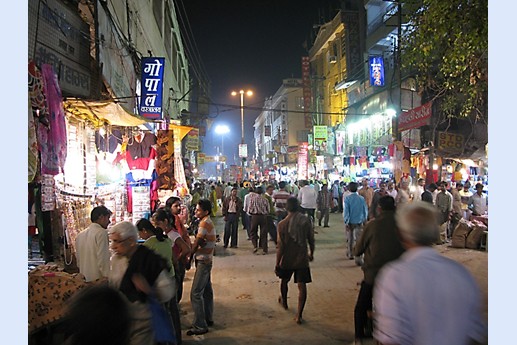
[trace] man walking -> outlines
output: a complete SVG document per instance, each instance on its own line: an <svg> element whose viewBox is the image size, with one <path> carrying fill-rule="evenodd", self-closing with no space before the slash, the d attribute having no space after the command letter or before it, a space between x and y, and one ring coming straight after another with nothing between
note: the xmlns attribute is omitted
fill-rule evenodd
<svg viewBox="0 0 517 345"><path fill-rule="evenodd" d="M328 186L325 182L322 187L322 189L318 192L317 203L317 208L320 212L318 219L318 225L321 226L322 218L324 221L324 227L329 227L329 214L332 207L333 198L332 194L328 190Z"/></svg>
<svg viewBox="0 0 517 345"><path fill-rule="evenodd" d="M284 309L288 309L287 301L288 287L288 283L294 273L294 281L298 286L298 307L295 319L296 323L301 324L303 321L302 315L307 297L307 291L306 284L312 282L311 277L309 263L313 258L315 247L314 232L313 227L308 218L299 211L299 202L296 198L292 197L287 200L286 208L288 212L287 217L278 224L278 237L275 273L281 280L279 302Z"/></svg>
<svg viewBox="0 0 517 345"><path fill-rule="evenodd" d="M275 209L278 222L282 220L286 217L287 213L285 206L286 208L287 199L292 196L291 195L286 189L286 182L284 181L280 181L278 185L279 186L279 190L275 190L272 197L275 205Z"/></svg>
<svg viewBox="0 0 517 345"><path fill-rule="evenodd" d="M368 208L370 209L374 194L374 190L368 185L369 181L369 179L367 178L363 178L362 181L362 187L358 190L358 194L364 198ZM369 213L368 220L369 218L370 220L371 216Z"/></svg>
<svg viewBox="0 0 517 345"><path fill-rule="evenodd" d="M382 344L398 344L402 345L419 344L449 344L462 345L487 343L487 328L481 318L481 293L476 281L465 267L457 262L442 256L432 247L440 233L436 217L436 211L433 206L423 202L414 202L403 209L399 209L396 218L402 242L407 251L396 260L385 265L379 273L375 281L373 296L374 313L376 323L373 334L375 339Z"/></svg>
<svg viewBox="0 0 517 345"><path fill-rule="evenodd" d="M317 206L317 193L314 188L310 186L308 181L306 180L301 182L302 186L299 191L297 197L300 203L301 208L303 213L309 216L311 220L313 225L314 225L315 214L315 210Z"/></svg>
<svg viewBox="0 0 517 345"><path fill-rule="evenodd" d="M352 193L344 199L344 218L347 240L347 255L350 260L354 259L353 254L353 248L357 239L361 234L364 224L367 220L368 214L368 209L364 198L357 193L358 184L355 182L349 182L349 191ZM362 264L361 257L355 257L356 264L360 266Z"/></svg>
<svg viewBox="0 0 517 345"><path fill-rule="evenodd" d="M267 237L268 233L267 228L267 216L269 213L269 202L262 196L263 192L262 187L258 186L253 189L246 197L244 205L244 210L250 217L250 236L254 248L252 252L258 254L259 243L263 255L267 254L268 250L268 241ZM258 237L258 229L260 226L260 240Z"/></svg>
<svg viewBox="0 0 517 345"><path fill-rule="evenodd" d="M77 264L79 268L79 272L85 276L86 282L93 281L102 278L108 278L110 270L110 259L109 242L107 228L110 223L110 219L112 212L102 204L92 209L90 218L92 223L88 228L80 232L76 238L76 254Z"/></svg>
<svg viewBox="0 0 517 345"><path fill-rule="evenodd" d="M379 209L378 208L381 197L388 195L387 192L387 186L386 182L382 181L379 184L379 189L374 192L374 195L369 210L369 215L370 219L376 218L377 217L379 213Z"/></svg>
<svg viewBox="0 0 517 345"><path fill-rule="evenodd" d="M231 238L230 248L237 248L238 240L238 226L239 216L243 208L243 203L237 195L238 190L235 186L231 191L230 196L223 201L222 214L224 218L225 223L223 245L224 243L224 248L227 248Z"/></svg>
<svg viewBox="0 0 517 345"><path fill-rule="evenodd" d="M353 251L354 256L360 256L364 254L364 262L362 266L364 276L359 293L354 312L355 334L355 345L362 344L362 339L366 336L365 332L368 319L368 312L372 312L372 300L374 283L377 274L383 265L390 261L397 259L404 251L404 249L398 237L395 216L395 202L393 197L386 195L379 198L378 204L377 217L367 224L362 234L357 241Z"/></svg>

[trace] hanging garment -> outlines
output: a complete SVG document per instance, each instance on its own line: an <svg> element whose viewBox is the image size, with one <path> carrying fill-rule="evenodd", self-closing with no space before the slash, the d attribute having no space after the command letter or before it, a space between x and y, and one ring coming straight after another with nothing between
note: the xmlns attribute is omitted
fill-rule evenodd
<svg viewBox="0 0 517 345"><path fill-rule="evenodd" d="M156 136L151 133L145 133L141 139L141 141L137 141L134 137L132 143L128 144L126 148L126 160L130 170L139 169L146 170L148 169L150 160L156 158L156 150L152 146L156 144Z"/></svg>
<svg viewBox="0 0 517 345"><path fill-rule="evenodd" d="M40 119L44 119L42 122L48 125L48 112L47 105L45 97L45 90L44 85L43 78L40 71L33 60L29 60L28 69L28 87L29 95L32 107L34 111L39 110L38 115Z"/></svg>
<svg viewBox="0 0 517 345"><path fill-rule="evenodd" d="M28 183L32 182L37 173L38 161L38 148L36 132L36 125L34 119L31 103L29 98L28 107Z"/></svg>
<svg viewBox="0 0 517 345"><path fill-rule="evenodd" d="M41 155L41 174L56 175L63 171L66 158L67 150L66 124L62 101L61 91L57 80L57 76L54 74L52 65L44 64L42 67L42 71L44 86L46 93L46 98L50 124L49 128L40 125L38 129L38 139Z"/></svg>

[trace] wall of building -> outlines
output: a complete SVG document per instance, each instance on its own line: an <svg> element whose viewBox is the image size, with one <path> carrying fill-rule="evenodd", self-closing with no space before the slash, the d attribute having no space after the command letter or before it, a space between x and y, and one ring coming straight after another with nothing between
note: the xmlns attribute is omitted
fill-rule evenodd
<svg viewBox="0 0 517 345"><path fill-rule="evenodd" d="M117 97L127 97L132 95L139 94L139 80L141 72L137 63L139 58L148 56L165 57L165 64L162 107L165 115L173 119L179 119L181 110L188 109L188 103L184 100L178 103L174 100L180 98L189 91L190 79L185 51L181 38L180 30L173 2L160 0L115 0L107 2L98 0L99 12L100 62L103 66L103 75Z"/></svg>

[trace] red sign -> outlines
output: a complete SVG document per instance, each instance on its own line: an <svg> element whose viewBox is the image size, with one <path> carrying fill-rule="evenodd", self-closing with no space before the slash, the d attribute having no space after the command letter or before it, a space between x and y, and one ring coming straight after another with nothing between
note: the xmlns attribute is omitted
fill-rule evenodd
<svg viewBox="0 0 517 345"><path fill-rule="evenodd" d="M313 123L312 122L312 117L310 112L311 98L311 94L310 71L310 62L309 57L302 57L302 78L303 90L304 112L305 128L312 128Z"/></svg>
<svg viewBox="0 0 517 345"><path fill-rule="evenodd" d="M308 143L306 142L302 142L304 143L299 143L298 150L298 180L304 180L308 179Z"/></svg>
<svg viewBox="0 0 517 345"><path fill-rule="evenodd" d="M425 104L416 108L412 109L407 112L402 112L399 118L398 125L398 130L399 132L410 129L417 128L422 127L420 126L428 125L432 114L432 101Z"/></svg>

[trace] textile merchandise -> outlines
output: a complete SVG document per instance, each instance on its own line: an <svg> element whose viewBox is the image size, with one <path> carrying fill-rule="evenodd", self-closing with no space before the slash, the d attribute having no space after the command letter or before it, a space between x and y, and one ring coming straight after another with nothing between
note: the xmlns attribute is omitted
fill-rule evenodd
<svg viewBox="0 0 517 345"><path fill-rule="evenodd" d="M28 311L29 333L33 333L41 328L59 320L64 316L65 310L65 302L77 291L86 286L85 278L81 273L72 274L66 273L56 266L46 265L42 265L29 272L28 285Z"/></svg>

